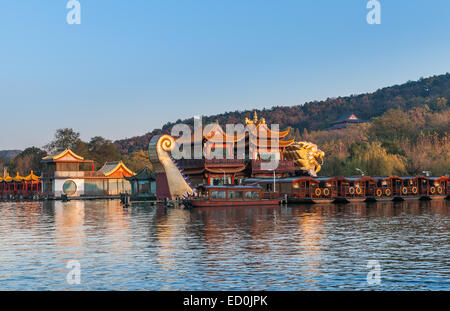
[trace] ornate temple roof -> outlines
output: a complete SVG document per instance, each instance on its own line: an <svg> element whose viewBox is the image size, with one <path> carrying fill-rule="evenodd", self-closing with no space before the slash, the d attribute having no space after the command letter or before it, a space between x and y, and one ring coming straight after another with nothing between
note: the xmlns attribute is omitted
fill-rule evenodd
<svg viewBox="0 0 450 311"><path fill-rule="evenodd" d="M363 123L364 121L358 118L355 114L351 113L346 115L345 115L340 118L332 123L332 124L347 123L353 123L357 124L358 123Z"/></svg>
<svg viewBox="0 0 450 311"><path fill-rule="evenodd" d="M135 180L152 180L152 181L156 180L155 176L149 167L146 167L143 169L135 175L130 177L126 177L125 175L125 179L130 181Z"/></svg>
<svg viewBox="0 0 450 311"><path fill-rule="evenodd" d="M345 128L348 126L353 125L364 123L367 121L359 119L355 114L351 113L346 115L345 115L340 118L337 120L331 123L332 126L326 130L340 129Z"/></svg>
<svg viewBox="0 0 450 311"><path fill-rule="evenodd" d="M7 174L3 179L4 182L9 182L13 181L13 179L9 174L8 172Z"/></svg>
<svg viewBox="0 0 450 311"><path fill-rule="evenodd" d="M24 180L27 181L37 181L41 178L39 176L35 175L33 170L31 170L30 174L28 176L24 177Z"/></svg>
<svg viewBox="0 0 450 311"><path fill-rule="evenodd" d="M98 170L101 172L106 176L109 177L130 177L136 175L135 173L128 168L126 166L122 161L117 161L113 162L107 162Z"/></svg>
<svg viewBox="0 0 450 311"><path fill-rule="evenodd" d="M11 179L13 180L11 181L20 182L24 180L24 177L20 176L21 175L17 172L15 177Z"/></svg>
<svg viewBox="0 0 450 311"><path fill-rule="evenodd" d="M55 152L57 153L44 157L41 162L86 162L83 157L80 156L74 153L71 149L68 148L63 151ZM87 161L90 162L92 161Z"/></svg>
<svg viewBox="0 0 450 311"><path fill-rule="evenodd" d="M8 182L6 183L13 182L21 182L26 181L24 182L33 181L39 181L40 179L40 177L35 175L33 171L31 171L31 172L28 176L24 177L22 176L17 172L15 177L11 177L8 173L6 177L2 178L1 176L0 178L0 182Z"/></svg>

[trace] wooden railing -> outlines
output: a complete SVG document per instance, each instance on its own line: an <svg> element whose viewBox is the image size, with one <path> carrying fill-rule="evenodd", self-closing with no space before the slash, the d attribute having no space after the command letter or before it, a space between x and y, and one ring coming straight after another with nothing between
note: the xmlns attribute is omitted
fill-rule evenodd
<svg viewBox="0 0 450 311"><path fill-rule="evenodd" d="M105 177L105 176L102 172L94 171L95 172L89 171L57 171L53 172L44 172L43 174L43 178L80 178L99 177Z"/></svg>

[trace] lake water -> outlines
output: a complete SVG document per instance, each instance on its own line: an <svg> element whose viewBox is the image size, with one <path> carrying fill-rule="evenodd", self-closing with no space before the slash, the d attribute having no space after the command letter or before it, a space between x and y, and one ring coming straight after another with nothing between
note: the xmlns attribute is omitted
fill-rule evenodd
<svg viewBox="0 0 450 311"><path fill-rule="evenodd" d="M450 290L450 201L445 201L328 205L294 205L287 207L247 207L186 210L147 206L143 204L124 210L117 201L91 201L12 203L0 202L0 290L416 290ZM69 284L67 263L74 260L80 264L80 284ZM377 266L367 266L372 259L379 263L380 271L369 275L379 275L381 283L368 284L367 274Z"/></svg>

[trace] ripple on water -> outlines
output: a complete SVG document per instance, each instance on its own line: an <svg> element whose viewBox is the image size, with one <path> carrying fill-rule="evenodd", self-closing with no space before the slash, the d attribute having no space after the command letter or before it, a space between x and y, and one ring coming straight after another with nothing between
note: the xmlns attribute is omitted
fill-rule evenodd
<svg viewBox="0 0 450 311"><path fill-rule="evenodd" d="M151 207L143 204L124 211L117 201L72 201L66 202L0 203L0 290L278 290L450 290L450 235L450 202L414 202L371 204L330 205L275 207L198 209L190 211ZM77 260L81 266L81 285L70 285L65 281L69 270L66 266L69 260ZM381 267L381 285L367 285L368 260L377 260Z"/></svg>

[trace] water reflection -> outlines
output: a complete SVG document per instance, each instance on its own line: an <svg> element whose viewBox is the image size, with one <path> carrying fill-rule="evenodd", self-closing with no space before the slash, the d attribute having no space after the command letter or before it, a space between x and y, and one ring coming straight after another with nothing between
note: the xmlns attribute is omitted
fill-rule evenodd
<svg viewBox="0 0 450 311"><path fill-rule="evenodd" d="M448 234L450 227L449 201L422 201L311 205L294 205L287 207L241 207L197 209L191 211L149 206L141 203L125 211L117 201L72 201L68 202L22 203L0 203L0 289L53 289L208 290L212 289L274 290L373 289L366 282L366 265L368 260L379 260L382 267L382 284L376 289L389 290L422 289L450 289L450 277L449 264L450 246ZM73 287L65 283L67 260L79 260L82 266L82 284Z"/></svg>
<svg viewBox="0 0 450 311"><path fill-rule="evenodd" d="M82 201L72 201L68 203L56 202L54 208L55 236L56 247L62 252L67 252L73 256L81 255L80 251L83 250L83 244L85 237L84 229L85 209Z"/></svg>

